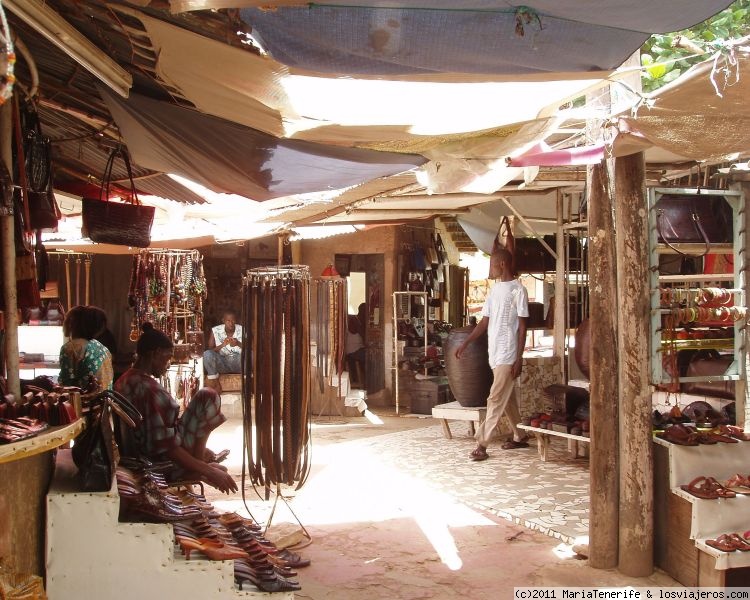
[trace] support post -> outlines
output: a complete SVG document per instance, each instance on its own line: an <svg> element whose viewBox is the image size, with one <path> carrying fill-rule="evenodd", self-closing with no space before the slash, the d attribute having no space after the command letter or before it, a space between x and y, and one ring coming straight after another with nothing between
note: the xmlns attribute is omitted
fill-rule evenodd
<svg viewBox="0 0 750 600"><path fill-rule="evenodd" d="M5 312L4 316L6 373L8 392L20 398L20 384L18 330L19 321L18 315L14 215L8 214L0 216L0 234L2 246L1 256L4 285L4 298ZM12 142L13 136L12 125L12 105L9 100L0 107L0 157L6 165L8 172L12 174Z"/></svg>
<svg viewBox="0 0 750 600"><path fill-rule="evenodd" d="M742 182L731 185L731 189L743 192L745 198L744 207L735 223L735 228L739 228L738 232L744 232L743 236L739 236L740 244L739 253L735 257L734 269L736 280L742 292L738 304L742 306L747 306L749 297L748 290L748 259L750 247L750 214L748 214L748 206L750 198L750 182ZM734 342L744 348L744 364L740 366L740 378L735 383L736 418L737 424L746 430L750 423L750 387L747 382L747 375L750 371L750 354L747 350L750 337L747 327L742 327L740 333L734 333L742 338Z"/></svg>
<svg viewBox="0 0 750 600"><path fill-rule="evenodd" d="M617 271L613 206L607 164L603 162L587 168L589 260L590 344L590 413L591 425L589 563L591 567L604 569L616 567L618 563L619 481L618 423L617 312Z"/></svg>
<svg viewBox="0 0 750 600"><path fill-rule="evenodd" d="M651 413L651 395L649 383L649 335L650 313L649 292L647 208L645 185L645 161L643 152L615 159L615 207L618 304L618 341L620 402L619 434L620 438L619 569L625 575L636 577L649 576L653 571L653 459Z"/></svg>
<svg viewBox="0 0 750 600"><path fill-rule="evenodd" d="M564 232L562 227L564 223L564 202L562 194L558 189L557 194L557 225L556 248L557 253L555 278L553 335L554 355L559 359L563 383L567 383L568 379L567 361L565 352L566 344L567 324L566 303L567 287L565 279L566 272L564 238Z"/></svg>

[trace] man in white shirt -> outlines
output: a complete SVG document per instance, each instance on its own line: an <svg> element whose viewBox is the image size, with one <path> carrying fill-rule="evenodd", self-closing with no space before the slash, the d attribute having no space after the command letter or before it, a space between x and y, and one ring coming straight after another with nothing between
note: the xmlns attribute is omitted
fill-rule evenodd
<svg viewBox="0 0 750 600"><path fill-rule="evenodd" d="M488 295L482 311L483 318L457 350L455 354L458 360L468 345L487 331L489 363L493 371L493 383L488 397L486 418L479 426L475 436L477 447L470 455L471 460L479 461L488 459L487 446L496 434L500 419L504 414L509 421L513 432L513 438L502 445L503 450L528 447L527 439L516 427L521 419L514 392L514 380L521 375L523 353L525 344L528 314L528 294L522 284L514 277L512 269L512 255L506 250L501 248L494 251L490 261L490 276L495 282Z"/></svg>
<svg viewBox="0 0 750 600"><path fill-rule="evenodd" d="M223 315L221 324L213 327L208 341L208 348L203 355L203 363L207 376L206 385L213 388L217 391L221 392L218 376L222 373L241 373L242 339L242 326L236 323L236 317L233 311L226 311Z"/></svg>

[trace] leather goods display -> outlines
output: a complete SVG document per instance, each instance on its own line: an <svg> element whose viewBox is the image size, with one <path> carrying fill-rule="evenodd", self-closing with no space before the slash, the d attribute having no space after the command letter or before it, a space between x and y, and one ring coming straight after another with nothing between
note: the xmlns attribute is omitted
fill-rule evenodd
<svg viewBox="0 0 750 600"><path fill-rule="evenodd" d="M271 484L303 485L310 469L310 398L310 275L307 266L284 266L248 270L243 278L243 349L243 408L248 474L253 484L265 486L267 495Z"/></svg>
<svg viewBox="0 0 750 600"><path fill-rule="evenodd" d="M150 246L151 230L155 211L154 207L141 205L138 198L129 157L126 151L118 147L110 154L105 169L99 199L82 198L82 235L95 242L143 248ZM109 201L114 161L119 157L124 161L130 183L130 195L125 203Z"/></svg>
<svg viewBox="0 0 750 600"><path fill-rule="evenodd" d="M543 245L538 238L531 237L515 238L515 269L517 273L542 273L554 271L556 267L555 259ZM551 248L555 249L555 241L554 236L545 236L544 239Z"/></svg>
<svg viewBox="0 0 750 600"><path fill-rule="evenodd" d="M702 194L685 195L681 194L665 194L660 197L655 206L656 214L656 224L659 240L684 255L674 244L679 243L697 243L705 245L705 250L699 255L703 256L708 253L711 243L730 243L733 238L733 211L722 195Z"/></svg>
<svg viewBox="0 0 750 600"><path fill-rule="evenodd" d="M316 279L312 281L314 302L314 317L311 315L313 336L316 342L316 359L317 381L320 392L324 393L326 380L329 385L333 385L333 377L344 371L346 343L348 310L347 303L347 283L345 279L326 280L322 279Z"/></svg>
<svg viewBox="0 0 750 600"><path fill-rule="evenodd" d="M94 492L108 491L112 484L112 480L119 458L112 425L112 417L116 416L128 427L135 428L142 420L141 414L123 395L108 389L89 401L86 428L76 439L72 452L72 457L79 471L79 478L83 491Z"/></svg>
<svg viewBox="0 0 750 600"><path fill-rule="evenodd" d="M687 368L686 377L707 377L724 375L733 361L733 356L720 355L713 351L697 353L690 361ZM734 381L715 380L717 381L684 382L681 386L682 391L686 393L730 399L735 400L735 386Z"/></svg>

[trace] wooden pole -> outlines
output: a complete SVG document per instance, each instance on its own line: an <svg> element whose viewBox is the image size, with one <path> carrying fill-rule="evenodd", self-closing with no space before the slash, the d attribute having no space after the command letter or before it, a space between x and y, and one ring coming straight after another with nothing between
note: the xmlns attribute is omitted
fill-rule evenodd
<svg viewBox="0 0 750 600"><path fill-rule="evenodd" d="M645 162L643 152L615 160L615 204L618 304L618 340L620 401L619 422L620 450L619 570L628 576L641 577L650 575L653 571L653 462L651 417L652 403L649 382L649 347L650 313L649 292L647 207L645 187Z"/></svg>
<svg viewBox="0 0 750 600"><path fill-rule="evenodd" d="M554 317L553 326L554 354L560 362L561 375L564 383L568 381L568 372L565 353L567 328L566 300L567 288L565 277L566 270L565 259L564 233L562 227L564 223L564 203L562 194L558 189L557 194L557 225L556 248L557 253L554 294Z"/></svg>
<svg viewBox="0 0 750 600"><path fill-rule="evenodd" d="M604 569L616 567L618 562L619 480L618 424L617 321L617 272L614 223L607 165L603 163L588 168L588 182L589 288L591 349L590 354L590 416L591 424L589 562L591 567Z"/></svg>
<svg viewBox="0 0 750 600"><path fill-rule="evenodd" d="M19 324L17 298L15 237L14 216L12 214L0 216L0 231L2 247L2 270L4 282L5 326L5 345L6 375L8 392L20 398L20 384L18 330ZM13 137L11 103L6 101L0 108L0 158L4 161L9 173L12 173L12 141Z"/></svg>

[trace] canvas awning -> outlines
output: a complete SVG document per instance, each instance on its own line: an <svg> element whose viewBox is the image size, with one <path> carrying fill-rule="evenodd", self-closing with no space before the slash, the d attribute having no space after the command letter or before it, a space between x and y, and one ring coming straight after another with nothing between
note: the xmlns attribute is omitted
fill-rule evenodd
<svg viewBox="0 0 750 600"><path fill-rule="evenodd" d="M126 100L102 89L102 94L135 162L142 166L163 172L180 175L205 186L214 191L237 194L256 200L262 200L317 191L334 190L359 184L372 179L408 171L426 162L423 156L382 152L362 149L334 147L294 140L282 140L244 126L178 106L133 94Z"/></svg>
<svg viewBox="0 0 750 600"><path fill-rule="evenodd" d="M733 61L726 56L708 60L693 67L681 77L646 98L634 115L629 111L619 116L618 125L619 132L614 143L614 154L624 155L656 147L683 158L700 161L721 160L731 154L747 152L750 148L750 81L750 47L741 45L735 47Z"/></svg>

